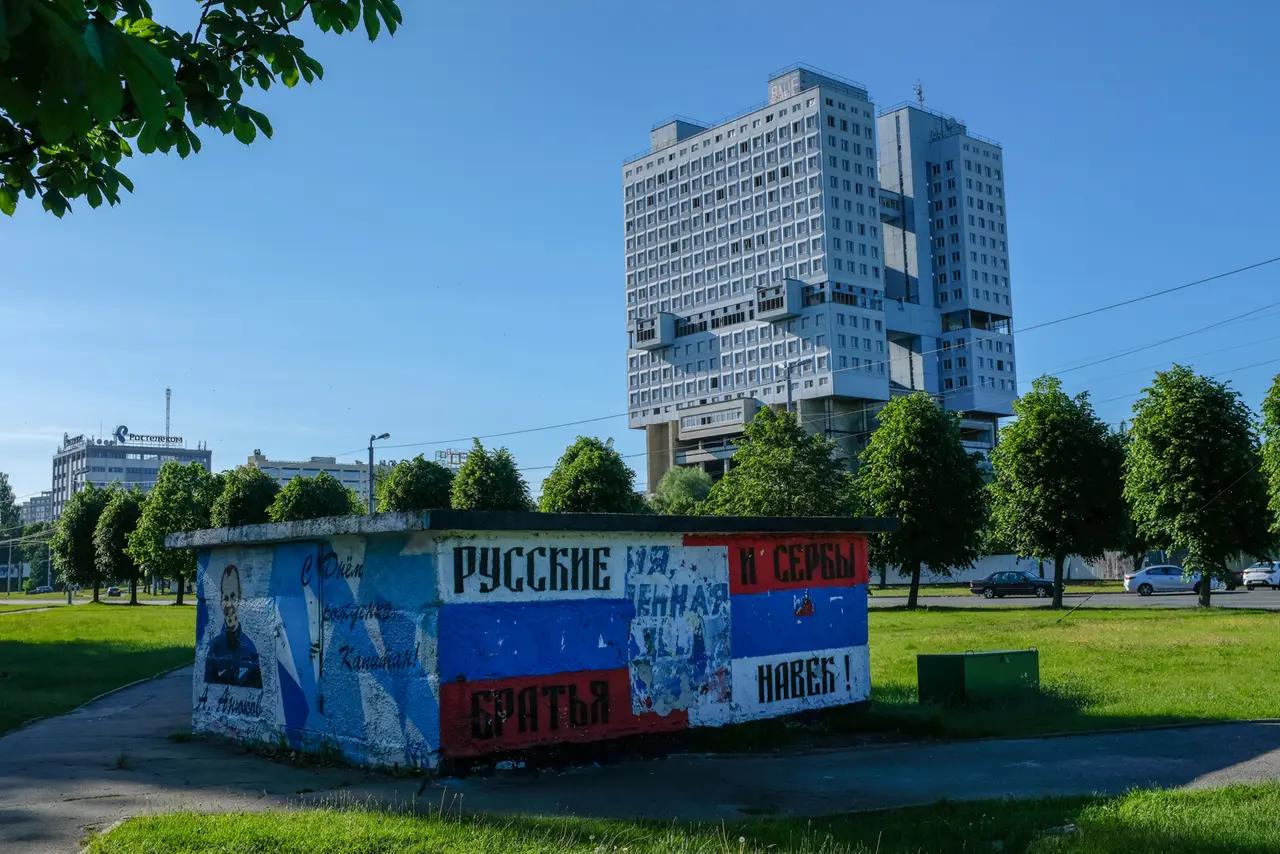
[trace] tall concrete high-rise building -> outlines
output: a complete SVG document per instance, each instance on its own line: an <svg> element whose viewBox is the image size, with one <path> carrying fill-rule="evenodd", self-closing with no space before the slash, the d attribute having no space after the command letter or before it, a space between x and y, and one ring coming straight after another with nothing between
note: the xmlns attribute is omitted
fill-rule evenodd
<svg viewBox="0 0 1280 854"><path fill-rule="evenodd" d="M852 457L875 426L875 413L894 394L924 388L964 416L967 443L978 451L992 446L995 420L1007 413L1014 393L1002 164L999 146L967 133L961 123L917 108L899 108L878 116L864 86L799 65L770 77L768 104L711 126L676 117L652 128L649 151L623 164L629 425L647 431L649 489L672 465L697 465L721 473L744 427L761 406L792 407L806 430L824 433ZM965 244L939 261L932 244L955 233ZM941 200L941 226L935 236L933 208ZM953 201L946 191L948 177L956 177Z"/></svg>

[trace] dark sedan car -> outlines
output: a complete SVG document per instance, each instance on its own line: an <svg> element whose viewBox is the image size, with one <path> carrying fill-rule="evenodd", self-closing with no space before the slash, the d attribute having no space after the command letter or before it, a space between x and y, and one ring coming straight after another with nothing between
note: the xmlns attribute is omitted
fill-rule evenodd
<svg viewBox="0 0 1280 854"><path fill-rule="evenodd" d="M970 581L970 593L979 594L988 599L1007 596L1022 595L1041 597L1051 596L1053 592L1053 582L1033 575L1025 571L1004 571L992 573L987 578Z"/></svg>

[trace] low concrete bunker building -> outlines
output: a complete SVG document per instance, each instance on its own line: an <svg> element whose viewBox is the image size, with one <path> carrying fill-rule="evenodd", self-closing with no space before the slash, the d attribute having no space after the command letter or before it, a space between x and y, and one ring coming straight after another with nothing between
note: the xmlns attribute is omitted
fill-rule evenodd
<svg viewBox="0 0 1280 854"><path fill-rule="evenodd" d="M888 520L843 518L756 518L430 511L247 526L171 535L168 546L195 548L198 554L196 656L193 684L194 730L308 751L335 749L361 765L435 768L440 762L569 742L593 742L640 734L720 725L863 701L869 697L866 534L891 529Z"/></svg>

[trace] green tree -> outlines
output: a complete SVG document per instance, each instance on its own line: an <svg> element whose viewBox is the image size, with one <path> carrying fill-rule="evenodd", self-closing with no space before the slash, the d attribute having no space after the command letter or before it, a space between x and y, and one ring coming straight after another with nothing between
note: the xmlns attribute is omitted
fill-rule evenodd
<svg viewBox="0 0 1280 854"><path fill-rule="evenodd" d="M991 457L993 472L990 493L995 534L1019 554L1054 562L1054 608L1062 605L1063 568L1066 557L1076 553L1087 559L1096 558L1119 540L1118 525L1123 516L1121 489L1122 448L1119 440L1095 414L1085 392L1072 398L1063 391L1059 379L1043 376L1034 381L1032 390L1013 403L1018 420L1004 427Z"/></svg>
<svg viewBox="0 0 1280 854"><path fill-rule="evenodd" d="M641 513L645 508L634 487L635 474L614 448L612 440L602 441L597 438L580 436L566 450L543 482L538 508L543 512L618 513Z"/></svg>
<svg viewBox="0 0 1280 854"><path fill-rule="evenodd" d="M925 564L938 574L949 575L952 567L966 568L979 556L986 513L984 480L976 456L966 452L961 444L958 415L946 412L926 392L918 392L892 399L878 414L878 424L861 454L856 481L862 504L871 514L898 519L899 527L895 533L876 535L872 538L873 563L895 563L911 579L907 608L917 607L921 568Z"/></svg>
<svg viewBox="0 0 1280 854"><path fill-rule="evenodd" d="M713 481L710 475L700 468L675 466L667 470L657 484L651 504L656 512L668 515L695 515L701 513L701 503L706 499L712 488Z"/></svg>
<svg viewBox="0 0 1280 854"><path fill-rule="evenodd" d="M15 495L6 473L0 471L0 539L7 539L18 535L21 522L21 514L16 505Z"/></svg>
<svg viewBox="0 0 1280 854"><path fill-rule="evenodd" d="M340 483L337 479L325 472L321 472L314 477L300 477L290 480L279 492L268 509L268 517L271 522L284 522L336 516L359 515L365 513L365 506L354 491Z"/></svg>
<svg viewBox="0 0 1280 854"><path fill-rule="evenodd" d="M773 516L833 516L847 514L847 481L843 467L834 454L835 445L819 435L810 435L804 432L791 414L764 406L747 426L731 461L731 468L712 488L705 502L706 511L714 515Z"/></svg>
<svg viewBox="0 0 1280 854"><path fill-rule="evenodd" d="M490 454L477 439L454 479L451 488L451 506L456 510L528 511L534 509L527 484L517 468L513 456L506 448L500 448Z"/></svg>
<svg viewBox="0 0 1280 854"><path fill-rule="evenodd" d="M382 511L415 511L450 507L450 494L454 473L447 467L418 455L410 460L403 460L394 466L376 485L376 507Z"/></svg>
<svg viewBox="0 0 1280 854"><path fill-rule="evenodd" d="M143 502L141 519L135 529L128 537L128 551L134 561L150 572L164 578L173 578L177 583L177 605L183 604L186 583L194 578L196 569L196 554L194 549L165 549L164 540L168 534L206 528L210 526L210 512L219 479L195 462L184 465L170 461L161 466L154 485Z"/></svg>
<svg viewBox="0 0 1280 854"><path fill-rule="evenodd" d="M0 211L12 215L20 195L41 198L44 209L62 217L73 198L85 198L92 207L118 203L121 188L132 191L133 182L117 168L135 149L144 153L176 151L183 158L202 147L197 131L201 127L232 135L247 146L260 134L272 136L269 118L244 103L246 89L311 82L323 75L322 65L307 54L295 26L305 15L322 32L344 33L362 26L372 41L384 27L392 34L403 19L396 0L206 0L195 16L177 15L173 4L166 11L184 19L177 29L157 21L147 0L8 0L0 11L0 207Z"/></svg>
<svg viewBox="0 0 1280 854"><path fill-rule="evenodd" d="M1211 578L1229 579L1228 560L1242 553L1264 558L1272 544L1266 477L1262 469L1258 442L1251 414L1238 393L1224 383L1198 375L1185 366L1178 365L1157 375L1134 407L1129 453L1125 467L1124 492L1140 535L1171 551L1185 550L1184 573L1199 576L1200 605L1207 607L1211 604Z"/></svg>
<svg viewBox="0 0 1280 854"><path fill-rule="evenodd" d="M50 547L55 568L63 584L76 584L93 589L93 601L98 601L102 578L97 562L93 539L97 524L110 496L110 492L88 483L66 502L56 524Z"/></svg>
<svg viewBox="0 0 1280 854"><path fill-rule="evenodd" d="M275 480L255 466L241 466L222 475L223 484L222 489L211 504L210 523L211 527L229 527L269 522L268 509L280 490Z"/></svg>
<svg viewBox="0 0 1280 854"><path fill-rule="evenodd" d="M1270 529L1274 537L1280 538L1280 375L1276 375L1262 405L1262 431L1263 439L1261 451L1263 468L1268 484L1268 505L1271 515Z"/></svg>
<svg viewBox="0 0 1280 854"><path fill-rule="evenodd" d="M136 488L127 490L117 487L108 490L109 497L99 517L93 536L93 543L99 575L106 580L127 579L130 587L130 605L137 605L137 586L143 569L128 551L128 537L136 528L141 518L144 495Z"/></svg>
<svg viewBox="0 0 1280 854"><path fill-rule="evenodd" d="M20 560L28 565L29 578L32 587L44 585L49 578L51 550L49 543L53 532L51 523L37 522L25 526L21 531L23 542Z"/></svg>

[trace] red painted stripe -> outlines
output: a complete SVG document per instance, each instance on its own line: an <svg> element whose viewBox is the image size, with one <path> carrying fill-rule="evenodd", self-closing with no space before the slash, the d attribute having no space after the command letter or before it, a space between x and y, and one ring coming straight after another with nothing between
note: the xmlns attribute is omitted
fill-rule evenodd
<svg viewBox="0 0 1280 854"><path fill-rule="evenodd" d="M688 727L688 712L681 711L662 716L651 713L637 715L632 712L628 669L621 668L477 681L461 681L442 683L440 701L442 751L446 757L463 757L565 742L586 742L649 732L680 730Z"/></svg>
<svg viewBox="0 0 1280 854"><path fill-rule="evenodd" d="M801 588L853 586L868 581L867 544L864 535L755 535L739 536L690 534L683 537L686 546L725 546L728 550L731 594L753 593Z"/></svg>

